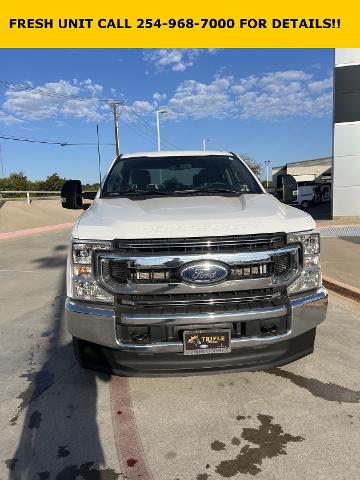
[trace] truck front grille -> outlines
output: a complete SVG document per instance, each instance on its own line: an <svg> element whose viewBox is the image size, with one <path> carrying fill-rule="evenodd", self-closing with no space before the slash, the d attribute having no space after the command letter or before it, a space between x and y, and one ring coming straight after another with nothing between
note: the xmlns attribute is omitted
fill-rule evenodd
<svg viewBox="0 0 360 480"><path fill-rule="evenodd" d="M273 306L284 304L286 291L283 287L273 287L261 289L233 291L223 291L203 293L170 294L120 294L115 297L117 308L123 311L125 310L130 311L136 308L137 313L141 307L149 313L157 312L160 313L177 313L199 312L203 311L210 312L217 312L232 311L238 308L255 308Z"/></svg>
<svg viewBox="0 0 360 480"><path fill-rule="evenodd" d="M286 235L283 233L272 233L268 234L258 234L204 237L171 238L151 239L131 239L133 240L119 239L114 241L115 253L122 255L134 255L191 254L222 253L262 250L269 250L281 248L286 245Z"/></svg>
<svg viewBox="0 0 360 480"><path fill-rule="evenodd" d="M177 273L178 267L159 267L139 268L132 265L132 263L122 260L112 259L104 265L104 273L113 282L120 285L126 283L128 280L136 284L140 284L181 283L181 279L178 278ZM236 280L273 277L281 277L286 275L291 267L290 254L287 253L274 256L272 262L257 262L237 265L233 265L228 280Z"/></svg>
<svg viewBox="0 0 360 480"><path fill-rule="evenodd" d="M245 311L262 308L273 308L287 304L286 289L282 287L271 288L242 291L229 291L206 293L172 294L154 295L119 295L115 296L116 306L116 328L118 337L122 340L140 344L146 342L165 342L182 341L183 331L191 329L222 328L230 328L232 338L248 338L255 337L259 338L284 334L289 330L288 316L283 316L258 320L215 323L211 319L211 314L220 314L228 312ZM209 315L209 324L193 325L174 325L170 322L166 325L152 325L144 324L136 326L121 323L122 314L135 314L156 316L196 314Z"/></svg>

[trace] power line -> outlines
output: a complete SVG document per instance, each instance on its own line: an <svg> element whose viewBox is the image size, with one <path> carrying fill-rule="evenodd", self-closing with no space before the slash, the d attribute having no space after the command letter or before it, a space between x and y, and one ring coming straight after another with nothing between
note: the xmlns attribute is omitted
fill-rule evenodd
<svg viewBox="0 0 360 480"><path fill-rule="evenodd" d="M120 115L129 122L125 124L130 128L133 129L138 135L139 133L144 136L146 140L150 142L152 144L154 144L154 138L146 131L141 128L138 124L134 123L133 124L134 120L130 117L130 118L123 112L120 113Z"/></svg>
<svg viewBox="0 0 360 480"><path fill-rule="evenodd" d="M59 141L45 140L37 139L22 137L11 136L11 135L0 134L0 139L25 142L32 143L47 144L51 145L68 146L97 146L97 143L85 143L87 142L81 143L76 143L64 141ZM114 146L114 143L103 143L105 144L100 144L103 146Z"/></svg>
<svg viewBox="0 0 360 480"><path fill-rule="evenodd" d="M122 117L126 119L129 123L127 125L134 129L139 133L140 133L146 137L151 143L153 146L155 141L154 136L154 130L150 125L150 129L147 129L139 122L137 120L128 110L125 115L124 111L121 114ZM170 143L165 138L163 142L164 144L165 142L169 148ZM180 148L175 146L175 147L178 151Z"/></svg>
<svg viewBox="0 0 360 480"><path fill-rule="evenodd" d="M116 151L120 150L118 138L118 130L116 126L116 121L120 113L117 109L120 106L124 107L124 100L108 99L104 99L97 97L70 95L51 91L42 87L35 87L28 85L19 83L9 82L4 80L0 80L0 86L8 88L21 89L20 91L26 91L41 95L57 98L64 100L91 101L104 103L112 109L114 117L115 141ZM127 120L139 123L141 126L140 132L141 130L145 136L145 131L149 135L153 136L154 127L139 114L137 112L131 111L125 107L128 116L131 116ZM162 143L169 148L174 148L179 151L181 148L169 140L164 136L162 136ZM81 145L79 144L71 144L67 142L59 142L27 140L22 141L29 141L33 143L45 143L58 144L63 146L68 145ZM13 140L13 138L3 138L6 139Z"/></svg>
<svg viewBox="0 0 360 480"><path fill-rule="evenodd" d="M151 135L151 138L153 138L154 127L141 117L138 113L131 111L128 110L130 109L126 109L126 113L129 117L130 115L130 120L137 122L141 125L142 129L143 132ZM182 149L170 141L164 136L162 134L162 143L166 145L169 149L169 147L174 148L177 150L181 150Z"/></svg>
<svg viewBox="0 0 360 480"><path fill-rule="evenodd" d="M151 131L151 134L154 130L154 127L148 122L144 119L136 112L131 112L131 115L135 116L135 121L137 121L141 123L144 127ZM162 136L163 143L168 144L168 146L172 146L176 148L176 149L180 149L180 148L171 142L164 136ZM129 110L128 113L130 113Z"/></svg>

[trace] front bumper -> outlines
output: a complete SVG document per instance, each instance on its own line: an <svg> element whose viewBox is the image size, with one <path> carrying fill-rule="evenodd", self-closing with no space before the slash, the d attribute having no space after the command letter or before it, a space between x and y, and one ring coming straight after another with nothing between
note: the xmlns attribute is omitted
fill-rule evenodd
<svg viewBox="0 0 360 480"><path fill-rule="evenodd" d="M277 362L265 361L266 365L282 364L310 353L312 349L311 340L307 347L302 348L304 338L309 336L310 332L315 332L316 327L325 320L327 308L327 291L322 287L315 292L300 294L289 298L288 305L269 308L261 308L240 312L227 312L220 315L215 314L163 316L143 318L136 315L121 318L124 322L130 325L143 324L147 319L150 324L167 325L195 325L209 326L227 322L248 321L286 315L290 325L286 333L277 336L241 338L233 338L231 342L232 352L227 354L204 356L209 358L203 359L183 358L183 343L178 341L166 342L140 343L124 342L117 338L116 329L116 318L115 311L111 308L87 305L83 303L74 301L68 298L66 302L66 313L69 331L75 337L99 346L106 347L101 354L107 351L119 356L126 362L131 358L137 358L137 364L140 358L141 369L145 365L151 363L151 359L161 357L160 364L167 364L175 358L179 365L186 364L190 361L201 363L200 368L210 368L215 364L225 363L227 367L236 367L240 362L239 358L243 355L252 356L252 365L259 365L263 363L260 357L268 350L283 360ZM261 356L256 360L256 350Z"/></svg>

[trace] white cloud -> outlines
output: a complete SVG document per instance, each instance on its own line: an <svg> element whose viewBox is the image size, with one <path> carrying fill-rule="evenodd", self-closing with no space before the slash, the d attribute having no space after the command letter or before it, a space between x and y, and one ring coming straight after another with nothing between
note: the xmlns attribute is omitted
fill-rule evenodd
<svg viewBox="0 0 360 480"><path fill-rule="evenodd" d="M191 117L195 119L206 118L221 118L228 117L248 119L246 118L255 118L269 120L283 118L307 116L312 117L319 117L331 113L332 103L332 82L330 78L314 80L312 75L303 71L293 70L288 70L249 76L237 79L231 76L223 76L217 75L211 83L203 83L192 80L183 81L177 88L173 96L169 99L168 104L177 118Z"/></svg>
<svg viewBox="0 0 360 480"><path fill-rule="evenodd" d="M139 121L139 117L145 117L153 114L155 110L155 104L152 103L146 100L137 100L129 105L125 105L125 107L120 110L120 114L125 121L129 123L133 123Z"/></svg>
<svg viewBox="0 0 360 480"><path fill-rule="evenodd" d="M169 68L173 71L178 72L183 72L188 68L193 66L197 58L201 55L208 53L212 54L216 53L219 49L185 49L145 49L143 52L143 57L145 61L153 64L158 72L164 71L165 69Z"/></svg>
<svg viewBox="0 0 360 480"><path fill-rule="evenodd" d="M104 113L100 111L104 109L99 106L98 102L94 102L91 100L69 100L64 103L64 105L60 108L59 112L64 115L68 117L81 119L85 119L89 121L101 121L104 117Z"/></svg>
<svg viewBox="0 0 360 480"><path fill-rule="evenodd" d="M128 108L127 106L127 110L133 111L140 114L144 114L152 112L154 110L154 106L148 101L144 100L137 100L132 103Z"/></svg>
<svg viewBox="0 0 360 480"><path fill-rule="evenodd" d="M88 79L83 82L80 83L80 85L84 86L84 88L90 92L93 96L101 94L103 90L103 86L102 86L98 84L94 84L91 79Z"/></svg>
<svg viewBox="0 0 360 480"><path fill-rule="evenodd" d="M310 82L309 87L310 90L315 93L321 92L330 88L332 88L333 83L333 79L332 77L328 77L328 78L322 80Z"/></svg>
<svg viewBox="0 0 360 480"><path fill-rule="evenodd" d="M19 119L12 115L11 114L9 115L2 111L0 111L0 123L8 126L18 124L25 123L20 119Z"/></svg>
<svg viewBox="0 0 360 480"><path fill-rule="evenodd" d="M242 77L218 74L208 82L202 82L192 79L185 80L178 85L172 95L157 91L149 98L139 98L124 107L124 116L127 111L130 122L140 117L153 121L155 109L164 108L168 112L164 119L179 120L187 118L198 119L223 119L221 118L276 120L294 117L319 117L330 114L332 107L332 78L328 77L323 78L300 70L285 70ZM106 118L111 119L109 107L98 98L104 88L90 79L82 80L75 79L71 81L64 80L46 83L34 89L30 83L27 89L9 88L5 94L5 100L0 111L0 123L7 125L24 124L29 121L51 119L62 121L71 118L97 122ZM180 64L186 65L200 55L201 49L176 49L166 50L161 49L148 51L161 56L162 67L181 68ZM184 50L192 52L184 54Z"/></svg>
<svg viewBox="0 0 360 480"><path fill-rule="evenodd" d="M180 117L191 117L197 119L209 117L216 118L222 118L232 113L233 105L230 98L229 91L232 79L231 77L216 77L211 83L207 84L198 82L194 80L188 80L181 83L178 87L174 95L168 102L169 107Z"/></svg>
<svg viewBox="0 0 360 480"><path fill-rule="evenodd" d="M166 99L167 97L167 95L165 94L161 94L158 92L156 92L153 94L153 98L155 102L160 102Z"/></svg>
<svg viewBox="0 0 360 480"><path fill-rule="evenodd" d="M103 88L100 84L93 83L91 79L80 81L75 79L71 82L66 80L61 80L57 82L49 82L35 88L23 89L12 87L7 90L5 94L6 99L2 106L4 112L0 118L0 122L4 123L13 117L13 123L22 121L51 119L62 115L68 117L84 119L88 121L98 121L104 118L104 106L97 96L102 92ZM84 97L83 99L71 98L73 97ZM90 94L92 98L86 98Z"/></svg>

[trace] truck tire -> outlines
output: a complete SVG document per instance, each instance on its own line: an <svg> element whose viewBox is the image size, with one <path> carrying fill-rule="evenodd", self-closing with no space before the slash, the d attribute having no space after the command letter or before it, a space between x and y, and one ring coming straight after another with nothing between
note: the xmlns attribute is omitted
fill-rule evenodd
<svg viewBox="0 0 360 480"><path fill-rule="evenodd" d="M308 209L309 207L309 202L306 200L305 200L301 202L301 207L304 209Z"/></svg>

